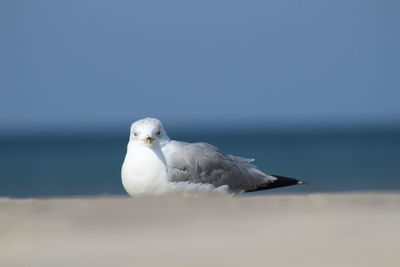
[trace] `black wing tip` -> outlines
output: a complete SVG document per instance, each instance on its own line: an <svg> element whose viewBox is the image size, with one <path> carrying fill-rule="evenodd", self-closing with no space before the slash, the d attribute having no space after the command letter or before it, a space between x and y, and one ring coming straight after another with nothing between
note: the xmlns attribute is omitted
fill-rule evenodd
<svg viewBox="0 0 400 267"><path fill-rule="evenodd" d="M285 180L289 182L290 183L290 181L296 181L295 185L296 184L299 184L308 185L312 183L305 181L299 179L293 178L277 175L273 175L275 174L271 175L272 176L278 179L279 180ZM292 184L288 184L290 185Z"/></svg>
<svg viewBox="0 0 400 267"><path fill-rule="evenodd" d="M256 191L272 189L276 188L289 186L294 185L307 185L311 183L297 179L278 175L269 175L271 176L275 178L276 178L276 180L272 182L264 183L259 185L255 188L250 190L245 191L248 192L252 192Z"/></svg>

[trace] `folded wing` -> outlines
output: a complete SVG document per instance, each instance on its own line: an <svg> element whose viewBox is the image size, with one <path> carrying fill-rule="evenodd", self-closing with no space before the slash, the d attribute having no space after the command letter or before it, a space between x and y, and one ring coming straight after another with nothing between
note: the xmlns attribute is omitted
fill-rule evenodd
<svg viewBox="0 0 400 267"><path fill-rule="evenodd" d="M164 155L167 163L169 179L173 182L181 182L202 183L211 184L217 187L227 184L232 191L254 191L261 187L267 189L266 185L275 182L277 178L259 171L255 165L251 164L252 160L226 154L217 148L207 143L188 143L173 141L163 148Z"/></svg>

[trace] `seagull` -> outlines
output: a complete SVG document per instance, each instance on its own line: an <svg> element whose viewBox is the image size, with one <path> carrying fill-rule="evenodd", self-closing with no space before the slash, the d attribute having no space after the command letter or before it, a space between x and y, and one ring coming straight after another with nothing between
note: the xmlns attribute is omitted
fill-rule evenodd
<svg viewBox="0 0 400 267"><path fill-rule="evenodd" d="M232 194L256 191L304 183L305 182L292 178L276 175L267 174L259 170L252 163L255 159L248 159L227 154L210 144L206 143L193 143L171 140L168 136L160 120L153 118L147 118L136 121L131 125L129 141L127 147L127 152L121 170L122 183L129 196L152 195L160 195L170 193L180 193L191 195L213 192Z"/></svg>

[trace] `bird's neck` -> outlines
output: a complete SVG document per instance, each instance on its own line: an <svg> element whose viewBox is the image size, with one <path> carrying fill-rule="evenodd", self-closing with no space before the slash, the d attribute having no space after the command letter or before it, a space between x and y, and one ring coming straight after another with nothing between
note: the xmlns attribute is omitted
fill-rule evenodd
<svg viewBox="0 0 400 267"><path fill-rule="evenodd" d="M129 142L128 147L127 156L136 158L134 159L137 160L141 160L139 159L146 160L146 161L151 158L154 160L157 159L165 165L166 165L166 161L164 156L162 150L161 151L162 144L154 144L151 146L147 146L134 142Z"/></svg>
<svg viewBox="0 0 400 267"><path fill-rule="evenodd" d="M160 146L161 148L168 144L168 142L169 144L171 140L170 139L167 135L165 138L164 136L164 138L160 140Z"/></svg>

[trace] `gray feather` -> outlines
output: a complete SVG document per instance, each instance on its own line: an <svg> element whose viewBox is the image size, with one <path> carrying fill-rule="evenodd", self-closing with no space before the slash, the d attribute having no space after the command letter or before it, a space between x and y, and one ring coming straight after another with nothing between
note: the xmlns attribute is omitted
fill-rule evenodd
<svg viewBox="0 0 400 267"><path fill-rule="evenodd" d="M232 191L242 191L255 190L259 185L274 181L276 179L258 170L255 165L251 164L254 160L234 156L226 154L217 148L207 143L189 143L173 141L166 145L163 149L164 154L167 162L169 181L176 182L206 183L216 186L228 185Z"/></svg>

